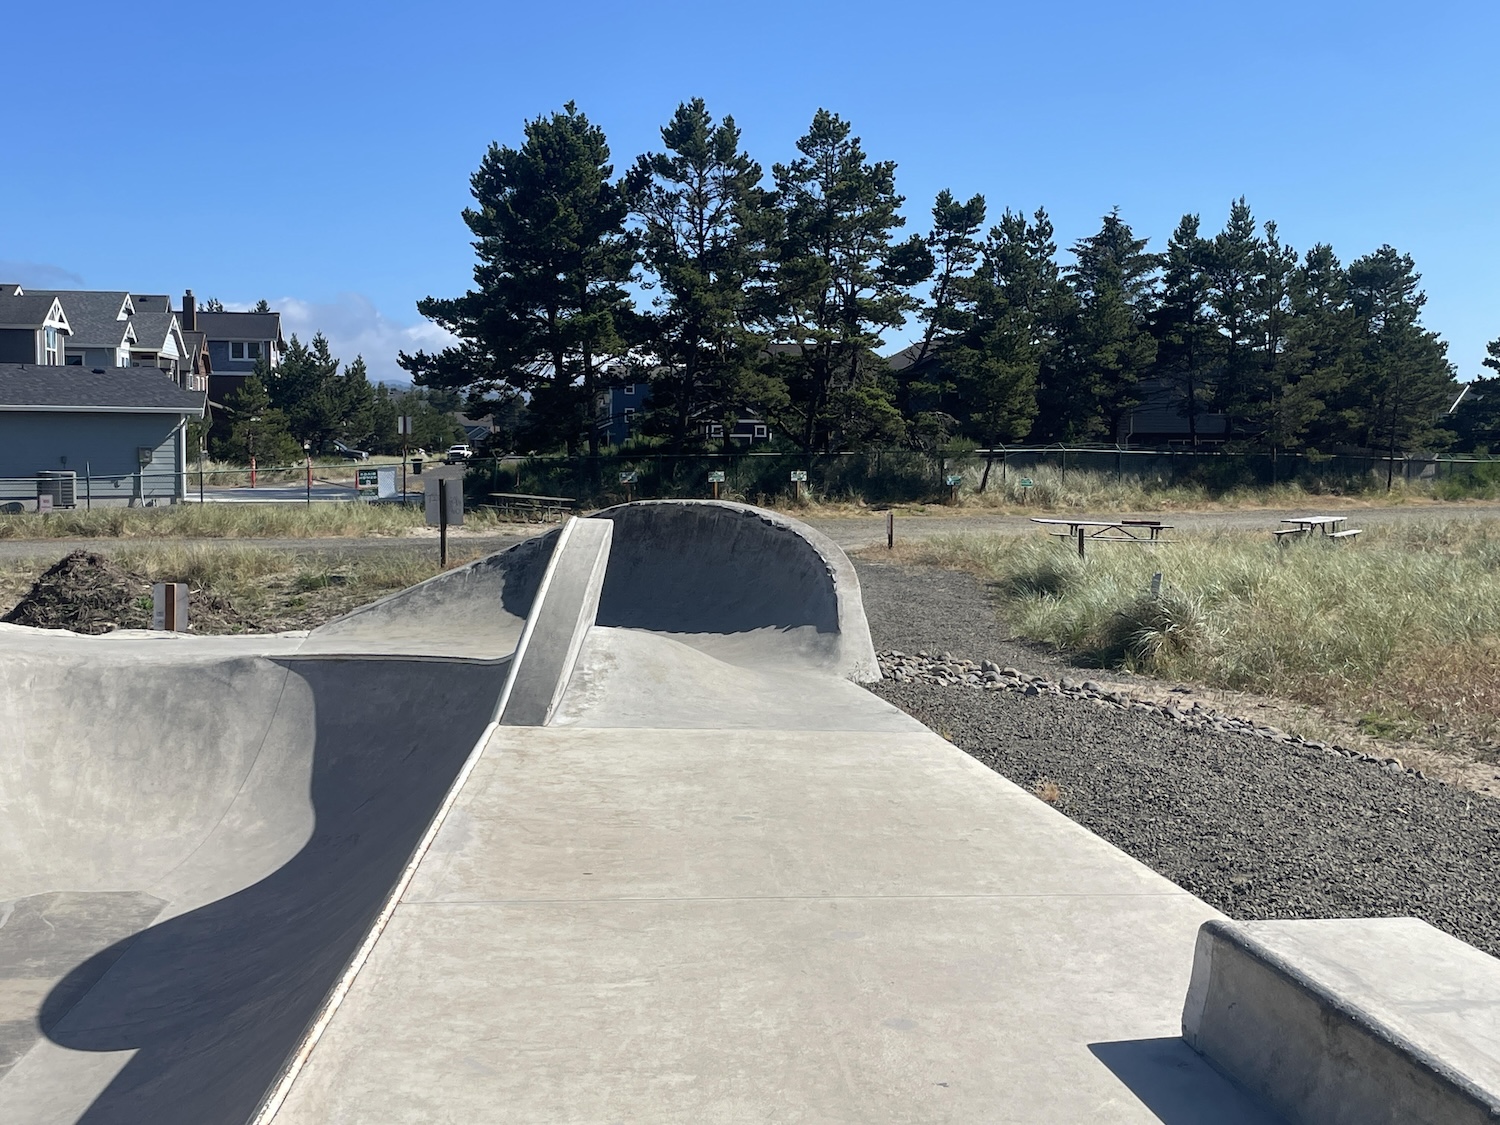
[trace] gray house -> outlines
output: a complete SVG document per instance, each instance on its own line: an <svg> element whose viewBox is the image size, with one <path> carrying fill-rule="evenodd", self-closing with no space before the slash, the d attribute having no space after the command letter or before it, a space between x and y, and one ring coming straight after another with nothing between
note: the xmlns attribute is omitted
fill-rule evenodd
<svg viewBox="0 0 1500 1125"><path fill-rule="evenodd" d="M64 362L70 365L92 367L127 367L131 365L131 351L138 341L131 320L135 310L129 293L121 291L55 291L27 290L29 296L57 299L70 324L71 332L66 341Z"/></svg>
<svg viewBox="0 0 1500 1125"><path fill-rule="evenodd" d="M0 285L0 363L63 364L66 345L72 327L56 295L33 294L14 284Z"/></svg>
<svg viewBox="0 0 1500 1125"><path fill-rule="evenodd" d="M201 333L206 342L210 372L208 386L210 397L215 404L223 404L239 389L261 359L270 367L278 367L287 345L282 332L280 314L276 312L210 312L197 309L193 292L185 292L180 317L182 330L187 333Z"/></svg>
<svg viewBox="0 0 1500 1125"><path fill-rule="evenodd" d="M39 494L51 495L56 506L169 504L186 496L187 422L204 417L205 394L201 391L186 391L156 366L97 368L60 364L0 363L0 503L17 502L34 507Z"/></svg>

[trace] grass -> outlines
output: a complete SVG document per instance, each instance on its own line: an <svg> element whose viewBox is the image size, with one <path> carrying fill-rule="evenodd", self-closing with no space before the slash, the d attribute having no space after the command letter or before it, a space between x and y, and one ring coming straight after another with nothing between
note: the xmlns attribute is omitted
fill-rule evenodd
<svg viewBox="0 0 1500 1125"><path fill-rule="evenodd" d="M40 516L30 513L0 517L0 539L130 539L313 538L349 538L409 535L426 525L423 510L419 505L377 504L350 501L311 504L183 504L153 508L119 508L73 509ZM465 527L471 531L497 530L502 524L492 511L482 509L465 513Z"/></svg>
<svg viewBox="0 0 1500 1125"><path fill-rule="evenodd" d="M1405 521L1368 530L1357 543L1293 542L1277 547L1265 533L1223 532L1187 535L1156 551L1125 546L1098 546L1085 562L1054 542L1014 536L950 535L904 545L907 559L970 570L992 581L1015 632L1074 654L1081 662L1325 706L1356 716L1366 733L1383 736L1436 735L1493 751L1500 740L1500 520ZM1149 592L1153 572L1164 575L1160 597Z"/></svg>
<svg viewBox="0 0 1500 1125"><path fill-rule="evenodd" d="M299 553L260 548L235 547L211 543L135 544L110 553L111 562L147 581L188 582L196 605L230 609L230 623L208 624L217 615L207 612L194 617L194 631L274 632L313 627L354 608L432 577L441 571L434 552ZM51 561L21 560L0 565L0 613L10 610ZM450 567L469 562L477 553L450 549ZM149 612L149 597L143 607Z"/></svg>

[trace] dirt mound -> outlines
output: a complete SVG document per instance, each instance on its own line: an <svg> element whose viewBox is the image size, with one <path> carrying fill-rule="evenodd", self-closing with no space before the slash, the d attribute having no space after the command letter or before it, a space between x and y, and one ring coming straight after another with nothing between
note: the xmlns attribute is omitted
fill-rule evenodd
<svg viewBox="0 0 1500 1125"><path fill-rule="evenodd" d="M101 554L79 550L66 556L39 577L28 593L1 619L4 623L98 635L120 629L146 629L151 627L152 603L152 580L126 569ZM190 591L189 628L199 634L254 631L257 623L240 615L226 599L200 590Z"/></svg>
<svg viewBox="0 0 1500 1125"><path fill-rule="evenodd" d="M81 633L100 634L123 628L150 628L152 585L143 577L126 571L100 554L78 551L68 555L40 576L32 588L2 620L7 623L50 629L66 629Z"/></svg>

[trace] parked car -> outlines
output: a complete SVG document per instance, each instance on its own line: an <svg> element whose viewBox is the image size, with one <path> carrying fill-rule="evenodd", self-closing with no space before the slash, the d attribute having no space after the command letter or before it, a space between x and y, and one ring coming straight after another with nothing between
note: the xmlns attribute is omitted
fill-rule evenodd
<svg viewBox="0 0 1500 1125"><path fill-rule="evenodd" d="M336 439L332 444L335 451L343 458L356 461L367 461L370 456L369 452L353 448Z"/></svg>
<svg viewBox="0 0 1500 1125"><path fill-rule="evenodd" d="M447 464L455 464L469 460L473 455L473 447L466 443L449 446L444 459Z"/></svg>

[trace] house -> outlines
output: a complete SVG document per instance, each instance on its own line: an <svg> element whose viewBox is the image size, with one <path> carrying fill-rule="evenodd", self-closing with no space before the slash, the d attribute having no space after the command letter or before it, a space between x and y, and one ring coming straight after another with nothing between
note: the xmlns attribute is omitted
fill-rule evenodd
<svg viewBox="0 0 1500 1125"><path fill-rule="evenodd" d="M36 365L64 365L67 339L71 334L71 326L61 303L55 295L33 294L14 284L0 285L0 363L20 363Z"/></svg>
<svg viewBox="0 0 1500 1125"><path fill-rule="evenodd" d="M31 295L55 298L63 309L72 330L65 347L65 364L90 367L127 367L131 365L131 350L137 339L131 322L134 307L129 293L122 291L49 291L31 290Z"/></svg>
<svg viewBox="0 0 1500 1125"><path fill-rule="evenodd" d="M58 506L167 504L185 498L187 488L188 422L204 417L205 392L185 390L155 366L89 367L59 364L0 363L0 502L34 506L40 493L51 495Z"/></svg>
<svg viewBox="0 0 1500 1125"><path fill-rule="evenodd" d="M201 333L207 349L209 371L208 382L209 397L215 404L223 404L239 389L261 359L270 367L278 367L287 347L282 333L280 313L274 312L211 312L198 309L192 290L184 294L181 313L181 326L184 333Z"/></svg>
<svg viewBox="0 0 1500 1125"><path fill-rule="evenodd" d="M177 315L170 307L170 299L164 295L136 295L133 299L134 312L132 323L137 340L131 347L131 367L153 366L178 380L188 362L187 349Z"/></svg>
<svg viewBox="0 0 1500 1125"><path fill-rule="evenodd" d="M649 382L617 384L599 392L596 402L596 427L603 445L619 445L628 440L635 431L637 415L649 405L653 391ZM732 441L748 445L771 440L769 425L753 412L743 411L729 436ZM697 423L700 436L711 442L724 440L723 422L705 420Z"/></svg>

